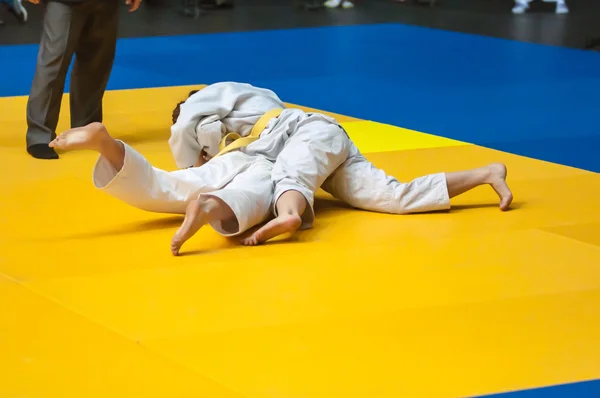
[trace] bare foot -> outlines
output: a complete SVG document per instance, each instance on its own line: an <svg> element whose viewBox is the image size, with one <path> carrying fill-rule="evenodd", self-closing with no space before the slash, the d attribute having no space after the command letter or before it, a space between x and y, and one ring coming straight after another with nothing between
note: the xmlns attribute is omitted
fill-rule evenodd
<svg viewBox="0 0 600 398"><path fill-rule="evenodd" d="M301 217L297 215L280 215L266 224L254 233L248 238L242 240L241 244L248 246L253 246L261 244L277 236L287 233L292 233L298 230L302 222Z"/></svg>
<svg viewBox="0 0 600 398"><path fill-rule="evenodd" d="M177 256L183 244L193 236L206 222L205 218L204 203L199 200L192 200L189 204L186 210L184 221L172 239L171 246L171 251L174 256Z"/></svg>
<svg viewBox="0 0 600 398"><path fill-rule="evenodd" d="M507 173L507 169L505 165L501 163L494 163L488 166L489 174L487 181L498 195L500 198L500 209L503 211L507 211L513 199L512 193L506 182Z"/></svg>
<svg viewBox="0 0 600 398"><path fill-rule="evenodd" d="M64 132L55 138L49 145L49 147L67 151L70 150L98 150L103 139L110 138L106 129L101 123L92 123L87 126L71 129Z"/></svg>

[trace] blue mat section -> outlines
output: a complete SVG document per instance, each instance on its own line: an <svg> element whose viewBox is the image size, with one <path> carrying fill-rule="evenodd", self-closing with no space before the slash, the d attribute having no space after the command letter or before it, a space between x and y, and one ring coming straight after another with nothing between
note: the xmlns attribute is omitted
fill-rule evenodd
<svg viewBox="0 0 600 398"><path fill-rule="evenodd" d="M395 24L377 25L132 39L120 40L117 59L108 88L117 89L194 84L229 80L244 81L271 88L288 101L470 142L519 154L600 172L600 119L596 115L600 108L600 53L536 45ZM0 96L27 95L34 70L37 46L0 46L4 77L0 83Z"/></svg>
<svg viewBox="0 0 600 398"><path fill-rule="evenodd" d="M512 392L508 393L489 395L483 398L596 398L600 397L600 380L562 385L536 389Z"/></svg>

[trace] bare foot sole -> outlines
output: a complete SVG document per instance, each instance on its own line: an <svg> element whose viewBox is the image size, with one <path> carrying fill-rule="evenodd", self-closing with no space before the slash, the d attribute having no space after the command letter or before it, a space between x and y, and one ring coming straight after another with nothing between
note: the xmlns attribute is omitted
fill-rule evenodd
<svg viewBox="0 0 600 398"><path fill-rule="evenodd" d="M205 224L203 207L203 203L198 200L192 200L189 204L186 210L184 221L173 237L171 243L171 251L174 256L178 256L182 245L188 240Z"/></svg>
<svg viewBox="0 0 600 398"><path fill-rule="evenodd" d="M508 186L506 181L507 173L507 169L505 165L501 163L495 163L488 166L490 174L489 179L489 183L498 195L500 199L500 204L499 206L502 211L506 211L509 207L512 202L513 198L513 194Z"/></svg>
<svg viewBox="0 0 600 398"><path fill-rule="evenodd" d="M292 233L296 231L300 228L302 221L300 216L296 215L281 215L272 220L258 230L248 238L242 240L241 244L248 246L253 246L261 244L277 236L287 233Z"/></svg>
<svg viewBox="0 0 600 398"><path fill-rule="evenodd" d="M49 145L52 148L68 151L71 150L94 150L98 149L103 139L108 137L108 133L104 126L100 123L92 123L87 126L71 129L64 132L55 138Z"/></svg>

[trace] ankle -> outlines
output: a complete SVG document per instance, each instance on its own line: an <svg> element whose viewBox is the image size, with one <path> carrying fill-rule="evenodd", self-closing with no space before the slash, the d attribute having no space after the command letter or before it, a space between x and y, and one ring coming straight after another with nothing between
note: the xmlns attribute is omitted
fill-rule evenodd
<svg viewBox="0 0 600 398"><path fill-rule="evenodd" d="M489 165L488 166L482 167L480 170L480 177L483 184L488 184L488 185L492 183L494 178L493 168Z"/></svg>
<svg viewBox="0 0 600 398"><path fill-rule="evenodd" d="M90 142L94 150L103 154L113 152L118 149L119 153L122 149L122 144L114 139L108 135L98 134L98 137Z"/></svg>

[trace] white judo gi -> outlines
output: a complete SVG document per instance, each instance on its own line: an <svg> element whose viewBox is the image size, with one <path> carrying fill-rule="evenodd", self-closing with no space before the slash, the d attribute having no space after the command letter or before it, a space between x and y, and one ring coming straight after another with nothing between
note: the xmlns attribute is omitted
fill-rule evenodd
<svg viewBox="0 0 600 398"><path fill-rule="evenodd" d="M125 151L124 167L118 172L103 155L98 159L93 172L94 185L99 189L120 200L134 207L148 211L161 213L184 214L190 201L203 196L219 198L229 206L234 214L237 222L229 222L234 220L219 221L210 224L222 236L235 236L264 221L271 213L271 205L273 198L273 186L271 179L273 163L261 156L253 156L239 151L229 153L214 159L203 166L170 172L153 167L144 157L125 143Z"/></svg>
<svg viewBox="0 0 600 398"><path fill-rule="evenodd" d="M306 198L310 208L303 218L303 228L311 227L314 218L314 194L320 186L335 197L359 209L396 214L423 212L450 209L445 173L440 173L418 178L409 183L402 183L378 169L363 156L336 120L318 113L308 113L298 109L285 109L278 117L271 120L261 134L260 138L241 150L250 155L260 155L274 162L271 178L274 184L273 208L280 197L286 190L297 190ZM179 119L172 127L169 142L178 167L187 167L195 162L203 149L212 157L218 152L219 142L227 133L237 133L241 136L247 136L256 122L266 113L277 108L285 108L284 104L274 92L242 83L224 82L210 85L189 97L181 107Z"/></svg>

